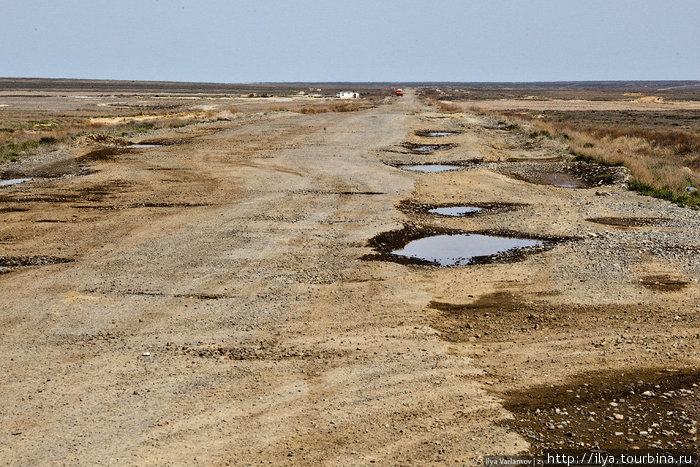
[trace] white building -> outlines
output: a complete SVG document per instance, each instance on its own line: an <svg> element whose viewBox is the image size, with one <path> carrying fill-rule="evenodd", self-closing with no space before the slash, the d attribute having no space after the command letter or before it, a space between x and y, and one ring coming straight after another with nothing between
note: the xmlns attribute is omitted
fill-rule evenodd
<svg viewBox="0 0 700 467"><path fill-rule="evenodd" d="M341 99L355 99L360 97L359 93L351 91L342 91L338 93L337 92L336 96Z"/></svg>

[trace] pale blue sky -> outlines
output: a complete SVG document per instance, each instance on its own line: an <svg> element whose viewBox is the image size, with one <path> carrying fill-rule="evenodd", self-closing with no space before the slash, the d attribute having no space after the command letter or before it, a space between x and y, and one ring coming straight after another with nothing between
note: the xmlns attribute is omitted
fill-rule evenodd
<svg viewBox="0 0 700 467"><path fill-rule="evenodd" d="M0 77L51 77L225 82L300 81L518 81L700 79L700 1L696 0L535 0L331 1L309 0L226 1L140 0L0 0Z"/></svg>

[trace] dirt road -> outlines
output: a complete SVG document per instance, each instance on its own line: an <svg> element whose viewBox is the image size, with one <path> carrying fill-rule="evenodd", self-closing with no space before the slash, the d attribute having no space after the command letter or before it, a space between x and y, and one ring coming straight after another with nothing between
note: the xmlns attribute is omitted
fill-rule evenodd
<svg viewBox="0 0 700 467"><path fill-rule="evenodd" d="M597 187L578 189L533 183L532 173L550 170L564 155L557 147L522 148L517 136L485 116L440 114L409 96L360 112L301 114L275 111L145 136L160 147L76 149L70 155L33 163L65 174L0 189L0 256L7 268L1 273L0 361L3 402L0 411L0 460L11 465L70 464L208 465L213 464L476 464L483 455L522 452L533 442L551 446L570 437L589 445L574 413L564 427L528 437L527 410L541 407L524 395L566 384L548 400L579 393L581 374L588 385L608 388L614 372L638 375L657 386L659 370L690 374L675 386L690 419L698 413L699 278L699 214L627 192L621 184L604 188L611 196L596 196ZM515 232L565 241L518 261L449 268L364 260L370 239L407 223L468 231ZM473 217L449 218L426 214L419 206L463 203L500 205ZM439 140L454 144L446 149L417 155L400 143L428 141L412 132L425 129L460 131ZM418 161L469 164L469 170L429 174L414 173L395 166ZM651 218L646 224L620 227L586 220L600 217ZM682 422L674 442L698 446L693 424ZM625 434L623 445L650 445L655 439Z"/></svg>

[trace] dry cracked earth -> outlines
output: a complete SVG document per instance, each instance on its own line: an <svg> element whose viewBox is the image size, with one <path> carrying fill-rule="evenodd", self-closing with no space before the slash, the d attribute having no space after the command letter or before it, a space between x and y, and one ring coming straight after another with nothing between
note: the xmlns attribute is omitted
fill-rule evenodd
<svg viewBox="0 0 700 467"><path fill-rule="evenodd" d="M3 396L0 411L0 462L7 465L371 465L480 465L483 455L532 453L551 448L698 448L697 423L700 406L700 214L626 190L623 174L569 161L565 149L550 143L525 148L523 135L493 118L465 113L443 114L409 94L360 112L306 114L271 111L146 135L141 139L155 147L129 148L94 145L15 164L6 178L33 177L32 181L0 188L0 378ZM541 248L476 258L471 264L449 267L395 257L391 252L427 234L494 234L542 241ZM430 209L471 205L482 209L459 218L430 213ZM404 165L454 165L458 170L435 172L406 171Z"/></svg>

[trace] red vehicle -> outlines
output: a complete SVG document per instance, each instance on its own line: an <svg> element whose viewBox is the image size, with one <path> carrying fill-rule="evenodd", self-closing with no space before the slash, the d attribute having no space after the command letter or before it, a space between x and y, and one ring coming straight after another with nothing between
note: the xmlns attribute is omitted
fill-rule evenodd
<svg viewBox="0 0 700 467"><path fill-rule="evenodd" d="M403 96L403 92L402 89L396 89L394 93L395 93L396 96Z"/></svg>

